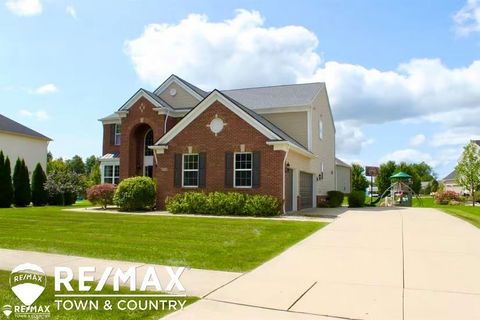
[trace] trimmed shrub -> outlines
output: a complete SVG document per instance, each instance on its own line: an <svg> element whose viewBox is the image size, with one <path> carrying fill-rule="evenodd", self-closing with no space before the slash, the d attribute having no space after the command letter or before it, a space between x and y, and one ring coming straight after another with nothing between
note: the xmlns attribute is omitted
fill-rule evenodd
<svg viewBox="0 0 480 320"><path fill-rule="evenodd" d="M113 204L113 199L115 192L115 186L112 184L100 184L91 187L87 189L87 199L94 204L100 204L104 210L109 205Z"/></svg>
<svg viewBox="0 0 480 320"><path fill-rule="evenodd" d="M187 192L166 198L166 209L172 213L176 214L180 213L191 214L229 215L235 215L240 216L244 215L251 216L272 216L280 214L280 203L277 198L267 195L246 195L236 192L212 192L207 194L199 192Z"/></svg>
<svg viewBox="0 0 480 320"><path fill-rule="evenodd" d="M11 170L10 161L8 157L4 158L3 152L0 151L0 208L7 208L11 207L13 200L13 190L11 174Z"/></svg>
<svg viewBox="0 0 480 320"><path fill-rule="evenodd" d="M38 163L32 175L32 184L31 188L32 190L32 204L35 206L45 206L48 201L48 193L45 189L45 184L47 179L45 173L42 168L42 166Z"/></svg>
<svg viewBox="0 0 480 320"><path fill-rule="evenodd" d="M366 195L364 191L352 191L349 196L348 199L348 201L349 207L354 208L356 208L363 207L365 204Z"/></svg>
<svg viewBox="0 0 480 320"><path fill-rule="evenodd" d="M453 191L437 191L435 195L435 203L444 205L449 204L450 201L455 201L459 202L460 200L460 195L457 193Z"/></svg>
<svg viewBox="0 0 480 320"><path fill-rule="evenodd" d="M79 193L83 191L81 190L83 189L81 176L74 172L68 171L56 171L54 170L47 175L47 180L45 184L45 188L48 193L48 204L53 205L71 205L75 203Z"/></svg>
<svg viewBox="0 0 480 320"><path fill-rule="evenodd" d="M243 213L248 216L274 216L280 214L280 203L277 198L269 195L248 195L246 199L244 208Z"/></svg>
<svg viewBox="0 0 480 320"><path fill-rule="evenodd" d="M328 191L327 194L327 198L328 206L333 208L336 207L340 207L343 202L344 197L344 193L343 193L339 191Z"/></svg>
<svg viewBox="0 0 480 320"><path fill-rule="evenodd" d="M148 177L133 177L122 180L115 191L113 202L123 211L132 211L149 209L153 209L155 205L156 195L156 186L154 180Z"/></svg>
<svg viewBox="0 0 480 320"><path fill-rule="evenodd" d="M25 207L29 205L31 201L31 193L29 177L28 170L25 164L24 160L17 159L14 170L13 178L14 200L14 205L17 207Z"/></svg>

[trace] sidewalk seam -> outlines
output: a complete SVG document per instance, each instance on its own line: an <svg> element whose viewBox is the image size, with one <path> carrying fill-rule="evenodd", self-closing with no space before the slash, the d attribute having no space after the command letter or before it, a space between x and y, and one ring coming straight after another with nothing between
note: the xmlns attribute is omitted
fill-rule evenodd
<svg viewBox="0 0 480 320"><path fill-rule="evenodd" d="M289 310L307 293L317 284L317 281L315 281L311 286L307 288L307 290L300 295L287 310L287 311L291 311Z"/></svg>

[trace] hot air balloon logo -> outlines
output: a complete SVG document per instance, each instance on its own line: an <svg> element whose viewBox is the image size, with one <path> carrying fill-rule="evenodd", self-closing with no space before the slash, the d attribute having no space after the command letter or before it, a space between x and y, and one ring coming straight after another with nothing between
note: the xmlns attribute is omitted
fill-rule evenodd
<svg viewBox="0 0 480 320"><path fill-rule="evenodd" d="M45 289L46 285L46 276L42 268L37 265L29 263L25 263L17 266L12 271L10 277L10 285L12 290L15 294L22 302L24 305L29 306L35 302Z"/></svg>

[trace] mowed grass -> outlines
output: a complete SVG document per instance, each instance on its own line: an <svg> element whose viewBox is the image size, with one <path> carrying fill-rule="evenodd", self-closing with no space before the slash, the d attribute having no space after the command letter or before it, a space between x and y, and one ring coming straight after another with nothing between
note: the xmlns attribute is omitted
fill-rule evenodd
<svg viewBox="0 0 480 320"><path fill-rule="evenodd" d="M467 221L479 228L480 228L480 206L476 206L474 207L470 205L445 205L435 204L433 197L423 197L421 205L415 198L412 206L418 207L422 207L437 208L447 213Z"/></svg>
<svg viewBox="0 0 480 320"><path fill-rule="evenodd" d="M29 208L20 208L0 209L0 248L7 248L120 260L228 271L247 271L253 269L324 226L325 224L317 222L286 221L255 219L233 219L150 216L62 211L60 207Z"/></svg>
<svg viewBox="0 0 480 320"><path fill-rule="evenodd" d="M53 277L47 277L47 283L46 288L39 298L35 301L34 306L49 306L50 316L48 319L64 320L85 319L93 320L98 319L158 319L175 310L168 310L168 308L157 310L147 310L143 311L137 310L119 310L116 303L121 300L133 300L137 301L154 300L170 300L185 301L185 306L199 299L193 297L163 298L164 297L152 298L108 298L112 303L113 307L111 311L104 310L103 306L105 305L106 298L90 298L90 300L99 301L99 310L86 310L82 311L74 310L65 310L65 308L57 309L57 305L54 301L61 298L55 298L54 281ZM14 311L14 306L22 306L21 302L14 294L10 287L9 282L10 271L0 271L0 306L10 305ZM106 285L102 291L94 292L96 294L130 294L129 288L120 288L120 291L113 291L112 286ZM85 298L62 298L72 301L85 301ZM71 281L73 288L78 289L78 281ZM87 283L92 286L91 293L95 287L95 284ZM71 293L64 290L56 293ZM15 318L14 313L9 318ZM156 293L152 291L148 294Z"/></svg>

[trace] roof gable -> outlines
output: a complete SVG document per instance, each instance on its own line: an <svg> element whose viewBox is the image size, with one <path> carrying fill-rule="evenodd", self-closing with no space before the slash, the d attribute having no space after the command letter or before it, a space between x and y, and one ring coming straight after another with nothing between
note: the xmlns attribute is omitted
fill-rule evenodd
<svg viewBox="0 0 480 320"><path fill-rule="evenodd" d="M249 113L247 108L242 108L227 97L217 90L214 90L200 103L194 108L170 130L154 144L158 146L167 144L193 121L216 101L218 101L231 111L236 114L245 121L264 135L269 139L278 141L283 140L277 134L253 117L251 113Z"/></svg>
<svg viewBox="0 0 480 320"><path fill-rule="evenodd" d="M174 82L176 83L189 93L199 101L200 101L206 97L209 93L197 87L183 79L173 74L169 77L169 78L162 83L158 88L154 90L154 95L159 95L163 92Z"/></svg>
<svg viewBox="0 0 480 320"><path fill-rule="evenodd" d="M118 111L128 111L139 99L143 97L153 104L155 107L160 108L172 109L172 108L169 104L159 97L152 93L142 88L141 88L133 95L120 107Z"/></svg>
<svg viewBox="0 0 480 320"><path fill-rule="evenodd" d="M0 131L17 134L31 137L44 140L51 141L53 140L43 135L38 132L31 129L19 123L4 116L0 114Z"/></svg>

